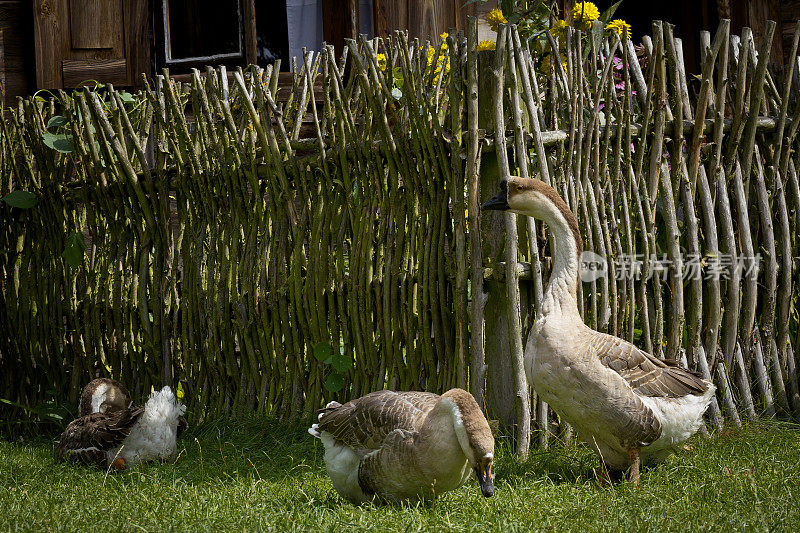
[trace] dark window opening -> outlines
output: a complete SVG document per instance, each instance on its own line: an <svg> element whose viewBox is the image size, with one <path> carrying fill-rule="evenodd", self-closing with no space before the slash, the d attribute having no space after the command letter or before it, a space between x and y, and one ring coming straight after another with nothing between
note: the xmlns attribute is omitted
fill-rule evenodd
<svg viewBox="0 0 800 533"><path fill-rule="evenodd" d="M682 39L685 62L687 73L699 73L701 68L700 61L700 49L699 34L701 30L710 30L712 40L718 24L716 5L708 0L674 0L670 2L623 2L615 13L613 18L625 19L632 26L633 40L636 44L641 42L642 35L652 35L652 20L661 20L675 25L674 36Z"/></svg>
<svg viewBox="0 0 800 533"><path fill-rule="evenodd" d="M167 64L194 63L210 63L217 59L235 60L243 57L243 40L241 7L238 1L221 2L217 0L163 0L164 55Z"/></svg>
<svg viewBox="0 0 800 533"><path fill-rule="evenodd" d="M195 68L223 65L233 67L253 62L263 67L281 60L281 71L291 71L293 54L302 65L303 48L313 51L320 51L327 32L339 37L339 51L345 38L354 35L347 16L352 1L360 8L359 29L371 37L373 30L373 0L246 0L157 0L156 5L161 7L153 13L157 40L156 59L159 67L168 67L173 74L184 74ZM330 17L323 16L323 3L334 9ZM338 41L328 38L329 44Z"/></svg>
<svg viewBox="0 0 800 533"><path fill-rule="evenodd" d="M255 7L257 35L257 62L261 67L274 63L276 59L281 59L281 70L286 71L290 67L289 56L288 31L287 23L286 0L276 0L269 2L257 2Z"/></svg>

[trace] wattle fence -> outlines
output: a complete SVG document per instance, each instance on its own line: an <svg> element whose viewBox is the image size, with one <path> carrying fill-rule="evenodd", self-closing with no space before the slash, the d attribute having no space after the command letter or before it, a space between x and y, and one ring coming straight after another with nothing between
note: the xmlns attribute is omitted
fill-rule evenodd
<svg viewBox="0 0 800 533"><path fill-rule="evenodd" d="M457 386L469 388L493 417L517 426L522 442L532 419L543 446L553 432L571 438L541 401L530 401L518 364L549 267L550 243L542 225L520 217L507 227L501 215L477 210L505 172L542 178L561 192L578 218L586 250L594 251L601 275L586 273L579 304L587 324L628 339L658 356L676 358L716 381L719 394L709 413L710 428L767 415L800 418L797 371L800 220L797 143L800 109L795 62L780 74L767 68L775 23L770 23L757 49L748 28L732 37L724 20L715 36L703 35L702 73L696 79L684 72L682 47L671 26L656 21L642 48L594 30L584 34L569 28L548 38L547 54L534 53L512 26L501 26L496 51L478 51L474 20L466 37L449 35L442 47L408 41L402 33L386 40L350 42L341 59L328 48L299 60L290 94L279 99L276 70L251 67L228 76L224 70L196 71L187 84L162 76L136 94L106 88L31 97L5 113L0 144L0 318L0 415L5 422L24 419L44 405L72 400L90 377L107 374L127 383L137 397L164 383L179 387L193 419L250 411L285 417L308 416L328 399L345 399L384 387L441 391ZM791 56L796 58L800 24Z"/></svg>

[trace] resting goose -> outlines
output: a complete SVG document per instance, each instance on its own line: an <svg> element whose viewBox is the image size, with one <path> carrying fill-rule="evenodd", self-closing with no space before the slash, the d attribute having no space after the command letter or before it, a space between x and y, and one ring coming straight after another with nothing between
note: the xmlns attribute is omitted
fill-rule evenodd
<svg viewBox="0 0 800 533"><path fill-rule="evenodd" d="M79 407L80 416L85 416L94 413L110 413L125 409L133 408L130 395L128 391L119 381L108 378L96 378L87 384L84 388L81 395ZM178 420L177 435L179 436L189 427L186 421L181 415Z"/></svg>
<svg viewBox="0 0 800 533"><path fill-rule="evenodd" d="M453 389L440 396L433 393L378 391L346 403L331 402L320 413L318 421L308 431L323 442L325 463L334 487L340 495L355 503L367 501L376 496L389 501L432 498L441 493L458 488L468 479L471 469L475 471L483 496L490 497L494 491L492 471L494 440L489 425L472 395L461 389Z"/></svg>
<svg viewBox="0 0 800 533"><path fill-rule="evenodd" d="M501 183L501 192L483 204L482 209L506 210L543 220L553 232L555 243L552 272L537 319L534 324L525 357L526 376L538 394L558 412L599 455L604 465L621 470L630 467L629 480L638 484L640 462L656 462L664 458L677 445L697 431L715 390L714 385L690 371L678 367L675 362L656 358L623 339L598 332L586 326L578 312L576 295L582 242L575 217L555 190L540 180L511 177Z"/></svg>
<svg viewBox="0 0 800 533"><path fill-rule="evenodd" d="M105 412L94 412L78 418L70 423L63 433L56 447L58 458L62 460L71 459L88 464L95 464L102 467L111 464L120 469L130 462L144 462L154 459L165 459L175 454L177 431L180 417L185 411L185 406L179 403L168 386L157 392L153 392L144 406L112 410Z"/></svg>

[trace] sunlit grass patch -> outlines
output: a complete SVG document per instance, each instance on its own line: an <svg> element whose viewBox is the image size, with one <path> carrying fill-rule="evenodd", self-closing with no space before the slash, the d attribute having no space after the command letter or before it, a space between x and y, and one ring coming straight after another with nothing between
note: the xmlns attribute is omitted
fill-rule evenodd
<svg viewBox="0 0 800 533"><path fill-rule="evenodd" d="M28 442L0 442L0 529L93 530L226 530L417 531L479 531L584 530L681 531L711 528L717 530L797 530L800 525L800 430L795 426L765 423L727 431L712 438L696 437L663 464L644 469L639 489L623 482L606 488L594 479L598 461L584 445L565 447L557 444L547 451L533 450L525 463L511 456L511 445L503 439L498 442L495 497L483 499L475 481L430 503L389 506L348 504L335 493L324 470L321 444L306 433L306 425L290 425L271 420L249 419L218 421L190 429L179 441L179 457L173 462L134 468L120 474L110 474L91 468L54 462L51 439L42 438Z"/></svg>

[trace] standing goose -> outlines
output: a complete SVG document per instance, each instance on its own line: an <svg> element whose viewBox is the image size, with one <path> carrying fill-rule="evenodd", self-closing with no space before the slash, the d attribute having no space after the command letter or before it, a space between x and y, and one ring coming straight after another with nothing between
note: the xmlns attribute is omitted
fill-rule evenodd
<svg viewBox="0 0 800 533"><path fill-rule="evenodd" d="M715 390L714 385L693 372L678 367L675 362L656 358L623 339L595 331L585 325L578 311L576 298L582 242L575 217L555 190L540 180L511 177L501 183L501 192L483 204L482 209L506 210L543 220L552 231L555 241L552 272L537 319L534 324L525 358L526 376L538 394L558 412L599 455L603 464L620 471L630 466L629 480L638 484L640 462L656 462L667 456L671 450L698 430Z"/></svg>
<svg viewBox="0 0 800 533"><path fill-rule="evenodd" d="M468 479L471 469L475 471L483 496L490 497L494 491L492 471L494 440L489 425L472 395L461 389L453 389L440 396L433 393L377 391L344 404L332 401L320 412L319 421L310 428L309 433L323 441L325 463L334 487L340 495L355 503L368 501L375 495L389 501L432 498L441 493L458 488Z"/></svg>
<svg viewBox="0 0 800 533"><path fill-rule="evenodd" d="M95 464L102 467L111 464L122 470L128 462L144 462L158 458L165 459L175 454L177 432L180 418L186 407L179 403L168 386L157 392L153 392L144 406L115 409L105 412L93 412L72 421L65 430L56 446L57 455L60 460L72 459L88 464Z"/></svg>

